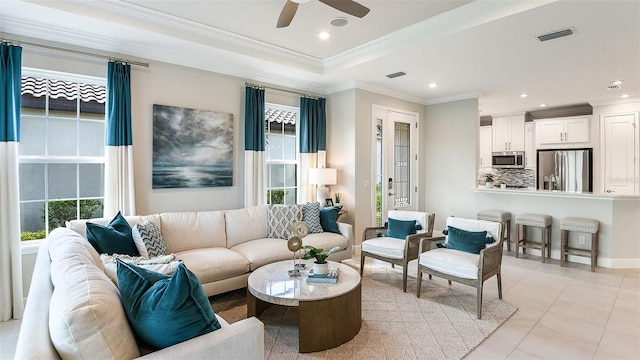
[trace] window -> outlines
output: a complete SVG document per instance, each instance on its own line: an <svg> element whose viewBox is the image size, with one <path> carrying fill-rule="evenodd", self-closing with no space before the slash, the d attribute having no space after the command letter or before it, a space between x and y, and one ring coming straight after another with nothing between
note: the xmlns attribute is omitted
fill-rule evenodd
<svg viewBox="0 0 640 360"><path fill-rule="evenodd" d="M104 190L104 158L106 79L86 77L27 69L23 69L21 96L21 135L19 149L19 164L21 231L21 240L43 239L49 231L65 225L65 221L82 218L102 217Z"/></svg>
<svg viewBox="0 0 640 360"><path fill-rule="evenodd" d="M265 122L267 178L267 204L297 204L298 174L298 148L297 121L299 114L299 108L276 105L266 103L265 108Z"/></svg>

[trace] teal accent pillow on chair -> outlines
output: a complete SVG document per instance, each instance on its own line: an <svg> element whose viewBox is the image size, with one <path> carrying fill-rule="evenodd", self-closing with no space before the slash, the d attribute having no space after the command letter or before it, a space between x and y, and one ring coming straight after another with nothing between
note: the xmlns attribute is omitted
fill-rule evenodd
<svg viewBox="0 0 640 360"><path fill-rule="evenodd" d="M132 228L119 211L118 213L110 223L105 226L88 222L86 224L86 231L87 239L100 255L104 253L111 255L115 253L123 255L140 256L132 236Z"/></svg>
<svg viewBox="0 0 640 360"><path fill-rule="evenodd" d="M487 232L485 231L476 232L468 231L449 226L448 227L448 234L446 248L477 254L489 244L494 243L495 239L492 237L487 237Z"/></svg>
<svg viewBox="0 0 640 360"><path fill-rule="evenodd" d="M400 220L389 218L388 223L387 237L392 237L401 239L405 240L407 235L414 234L416 233L416 220Z"/></svg>
<svg viewBox="0 0 640 360"><path fill-rule="evenodd" d="M341 233L338 227L337 222L339 216L339 212L342 208L342 206L332 206L320 208L320 223L322 228L324 232L331 232L341 234Z"/></svg>
<svg viewBox="0 0 640 360"><path fill-rule="evenodd" d="M181 262L172 277L130 264L117 259L117 279L123 306L128 319L136 335L148 344L158 348L164 348L219 329L221 326L197 277Z"/></svg>

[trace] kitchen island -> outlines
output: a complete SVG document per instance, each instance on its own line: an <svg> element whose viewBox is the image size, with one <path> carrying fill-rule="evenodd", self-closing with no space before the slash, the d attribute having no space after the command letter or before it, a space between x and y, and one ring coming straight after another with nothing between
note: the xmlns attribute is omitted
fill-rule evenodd
<svg viewBox="0 0 640 360"><path fill-rule="evenodd" d="M551 258L560 260L560 224L562 219L566 217L582 217L595 219L600 221L598 266L610 268L640 268L640 196L634 196L569 192L529 189L473 188L475 210L496 209L512 212L511 240L515 241L515 217L522 213L538 213L553 216L551 243ZM578 243L577 234L572 233L569 239L570 247L588 248L590 244L583 245ZM581 257L568 256L570 262L583 263L587 264L589 260ZM540 239L540 231L530 230L534 239ZM535 255L540 255L540 251L531 249L528 253Z"/></svg>

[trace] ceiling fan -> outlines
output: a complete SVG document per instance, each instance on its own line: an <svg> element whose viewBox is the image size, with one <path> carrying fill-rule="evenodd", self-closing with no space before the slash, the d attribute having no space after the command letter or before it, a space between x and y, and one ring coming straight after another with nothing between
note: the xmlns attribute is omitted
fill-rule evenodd
<svg viewBox="0 0 640 360"><path fill-rule="evenodd" d="M321 2L342 12L361 18L369 13L370 9L352 0L318 0ZM279 17L277 24L277 28L288 27L296 13L299 3L304 3L310 0L287 0L287 1Z"/></svg>

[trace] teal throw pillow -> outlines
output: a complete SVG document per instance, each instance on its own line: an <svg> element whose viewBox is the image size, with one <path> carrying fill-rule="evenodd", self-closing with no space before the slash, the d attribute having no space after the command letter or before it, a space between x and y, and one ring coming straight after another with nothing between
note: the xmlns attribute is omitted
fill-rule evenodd
<svg viewBox="0 0 640 360"><path fill-rule="evenodd" d="M324 232L331 232L341 234L338 228L337 221L339 216L338 214L342 207L343 206L332 206L320 208L320 223L322 228Z"/></svg>
<svg viewBox="0 0 640 360"><path fill-rule="evenodd" d="M407 235L414 234L416 233L416 220L400 220L389 218L388 223L387 237L399 238L400 239L405 240Z"/></svg>
<svg viewBox="0 0 640 360"><path fill-rule="evenodd" d="M221 326L198 279L183 263L179 264L174 274L169 276L133 265L117 259L117 277L121 300L128 319L136 335L149 345L159 348L164 348L219 329Z"/></svg>
<svg viewBox="0 0 640 360"><path fill-rule="evenodd" d="M123 255L138 256L140 255L133 239L131 227L119 211L109 224L105 226L88 222L86 224L86 234L88 240L98 253L111 255L115 253Z"/></svg>
<svg viewBox="0 0 640 360"><path fill-rule="evenodd" d="M453 249L470 253L479 254L481 250L485 248L487 244L495 243L495 239L492 237L487 237L487 232L485 231L476 232L468 231L449 226L448 229L446 248Z"/></svg>

